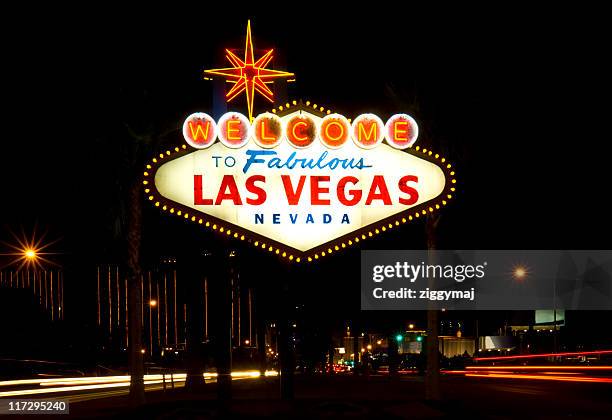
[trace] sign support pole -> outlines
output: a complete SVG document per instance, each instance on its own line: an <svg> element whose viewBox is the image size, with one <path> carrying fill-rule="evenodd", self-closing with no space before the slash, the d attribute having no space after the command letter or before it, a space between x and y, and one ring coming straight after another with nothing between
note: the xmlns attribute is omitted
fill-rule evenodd
<svg viewBox="0 0 612 420"><path fill-rule="evenodd" d="M281 308L281 315L279 321L279 348L280 370L280 389L281 399L286 400L292 400L294 397L294 376L295 364L293 346L291 341L290 326L290 305L291 303L289 291L289 278L293 278L292 274L295 275L295 273L291 273L292 270L282 266L280 271L283 294Z"/></svg>
<svg viewBox="0 0 612 420"><path fill-rule="evenodd" d="M262 297L263 293L258 288L254 288L254 301L256 325L257 351L259 358L259 370L262 377L265 377L266 367L266 345L265 341L266 335L266 319L263 312L264 304L263 306Z"/></svg>
<svg viewBox="0 0 612 420"><path fill-rule="evenodd" d="M204 310L203 303L203 274L199 262L199 256L193 255L186 255L183 267L184 274L187 279L186 284L189 290L187 297L187 335L186 339L187 361L187 375L185 385L186 390L196 392L202 388L205 383L203 375L204 371L204 367L202 357L203 323L202 315Z"/></svg>
<svg viewBox="0 0 612 420"><path fill-rule="evenodd" d="M225 245L218 253L219 254L211 264L213 275L211 279L217 290L218 302L216 311L218 322L217 321L218 328L216 336L217 364L217 392L218 400L222 403L230 402L232 395L231 370L232 370L232 320L231 306L232 293L228 267L229 261L229 251Z"/></svg>

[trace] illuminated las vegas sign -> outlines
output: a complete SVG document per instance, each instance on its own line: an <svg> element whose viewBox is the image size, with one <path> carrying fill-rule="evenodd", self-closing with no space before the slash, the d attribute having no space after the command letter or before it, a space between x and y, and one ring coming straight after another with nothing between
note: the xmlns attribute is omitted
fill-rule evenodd
<svg viewBox="0 0 612 420"><path fill-rule="evenodd" d="M250 242L254 246L296 262L314 261L438 210L454 197L456 182L454 169L444 156L415 144L418 136L418 125L410 115L400 113L383 120L375 114L363 114L351 119L314 104L294 101L252 118L232 111L215 120L203 111L189 115L182 124L183 144L160 153L147 163L143 181L147 199L163 211L234 239ZM264 67L268 63L249 57L250 27L247 32L247 57L235 65L249 69L221 71L225 74L241 73L245 84L235 83L231 89L232 95L246 90L251 114L253 91L264 91L255 78L261 69L253 70L253 64Z"/></svg>
<svg viewBox="0 0 612 420"><path fill-rule="evenodd" d="M456 182L454 169L444 157L434 151L414 145L418 134L418 125L408 114L396 114L384 121L374 114L362 114L351 120L311 104L294 102L267 113L259 114L251 124L247 117L235 112L226 113L217 122L205 113L195 113L186 118L183 125L184 144L156 155L146 166L144 181L148 200L165 212L189 220L226 236L249 242L256 246L295 261L313 261L438 210L454 196Z"/></svg>

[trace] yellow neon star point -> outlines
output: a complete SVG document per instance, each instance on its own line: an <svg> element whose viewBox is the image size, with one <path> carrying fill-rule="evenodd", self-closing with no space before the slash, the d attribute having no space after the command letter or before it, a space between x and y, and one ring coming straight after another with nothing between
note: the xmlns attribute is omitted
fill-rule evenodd
<svg viewBox="0 0 612 420"><path fill-rule="evenodd" d="M213 75L218 75L226 77L226 80L234 84L226 94L226 99L228 103L244 91L246 94L249 119L253 122L253 111L254 93L257 92L272 103L274 100L273 92L268 88L267 83L272 83L274 78L291 77L295 75L289 72L273 70L265 68L273 58L273 49L268 50L263 56L256 60L254 58L254 51L251 33L250 19L247 24L247 29L244 60L242 60L228 49L226 49L226 57L232 66L231 68L224 68L205 70L204 74Z"/></svg>

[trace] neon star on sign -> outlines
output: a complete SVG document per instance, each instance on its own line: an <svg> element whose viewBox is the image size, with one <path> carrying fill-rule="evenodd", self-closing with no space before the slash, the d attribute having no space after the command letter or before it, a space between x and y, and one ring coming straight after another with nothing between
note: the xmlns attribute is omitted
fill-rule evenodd
<svg viewBox="0 0 612 420"><path fill-rule="evenodd" d="M251 34L250 19L247 25L247 31L245 45L245 51L243 60L226 48L226 57L232 66L231 68L222 68L205 70L205 74L224 76L226 80L234 84L226 94L227 103L231 101L244 91L246 95L249 121L253 121L253 105L255 91L271 102L274 102L274 96L267 84L273 82L273 79L291 77L295 75L293 73L268 69L266 68L273 58L273 49L269 50L262 56L255 61L253 43Z"/></svg>

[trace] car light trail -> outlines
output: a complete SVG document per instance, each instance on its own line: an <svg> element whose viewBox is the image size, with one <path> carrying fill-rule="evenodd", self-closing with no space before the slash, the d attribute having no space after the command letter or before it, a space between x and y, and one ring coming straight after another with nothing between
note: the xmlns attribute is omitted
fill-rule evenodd
<svg viewBox="0 0 612 420"><path fill-rule="evenodd" d="M32 379L16 380L0 381L0 386L9 386L33 384L38 384L42 386L47 386L54 385L65 382L72 382L76 384L89 384L100 383L123 382L129 382L130 376L126 375L121 376L102 376L80 377L57 378L47 379ZM149 380L162 379L164 375L158 374L154 375L144 375L144 380ZM174 374L174 377L185 377L185 373L181 374Z"/></svg>
<svg viewBox="0 0 612 420"><path fill-rule="evenodd" d="M612 370L612 366L538 366L532 365L534 366L469 366L465 368L468 370L511 370L515 371L524 370L570 370L574 371L605 370Z"/></svg>
<svg viewBox="0 0 612 420"><path fill-rule="evenodd" d="M549 357L574 356L599 355L606 354L612 354L612 350L600 350L596 351L575 352L553 353L532 354L526 355L505 356L483 357L477 357L472 360L476 361L502 360L536 358Z"/></svg>
<svg viewBox="0 0 612 420"><path fill-rule="evenodd" d="M540 374L553 375L559 375L560 372L556 371L541 371ZM570 372L564 371L563 373L564 377L566 375L582 375L582 373L580 372Z"/></svg>
<svg viewBox="0 0 612 420"><path fill-rule="evenodd" d="M17 386L38 384L41 388L23 389L0 392L0 397L5 397L65 392L111 388L128 387L130 383L130 377L126 375L121 376L83 377L43 379L28 379L20 380L0 381L0 386ZM160 374L144 375L144 381L145 385L151 385L155 384L184 382L187 375L183 373L170 374L164 375ZM257 378L261 376L261 372L252 370L253 371L236 371L231 373L232 379L238 379ZM212 379L217 377L217 373L208 373L203 373L204 379ZM265 371L265 377L274 376L278 376L278 372L274 370Z"/></svg>
<svg viewBox="0 0 612 420"><path fill-rule="evenodd" d="M86 380L75 380L67 379L51 383L40 383L41 386L61 386L82 385L87 384L92 385L98 383L124 383L129 385L130 381L130 376L120 376L118 377L114 377L110 380L105 380L105 377L99 377L89 378ZM144 375L145 384L149 381L157 381L161 384L164 380L163 375L157 374L153 375ZM174 374L173 377L174 381L184 381L186 377L186 374ZM170 375L166 375L166 382L171 382L171 378Z"/></svg>
<svg viewBox="0 0 612 420"><path fill-rule="evenodd" d="M69 386L50 388L45 388L29 389L12 391L0 392L0 397L4 397L24 395L42 394L63 392L85 390L100 389L104 388L121 387L129 386L129 382L120 382L116 383L98 384L89 385ZM144 381L145 385L159 383L162 381Z"/></svg>
<svg viewBox="0 0 612 420"><path fill-rule="evenodd" d="M535 380L551 380L569 382L579 382L602 383L612 383L612 378L585 377L563 376L539 375L516 374L494 373L485 373L481 374L477 373L466 373L465 377L501 378L512 379Z"/></svg>

